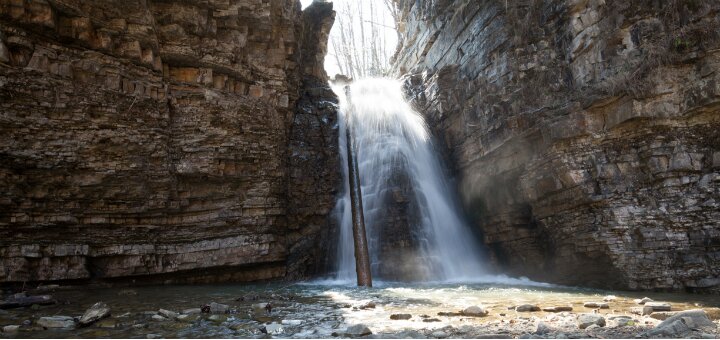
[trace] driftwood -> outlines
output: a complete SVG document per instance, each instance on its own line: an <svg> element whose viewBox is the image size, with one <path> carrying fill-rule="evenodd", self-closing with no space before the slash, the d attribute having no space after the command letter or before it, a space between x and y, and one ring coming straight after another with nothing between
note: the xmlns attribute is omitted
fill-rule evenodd
<svg viewBox="0 0 720 340"><path fill-rule="evenodd" d="M358 169L358 163L356 158L353 140L351 132L351 121L352 115L348 112L346 115L346 139L349 185L353 228L353 235L355 250L357 281L358 286L372 287L372 278L364 220L361 188L360 181L360 175ZM350 101L350 87L346 85L345 89L347 101Z"/></svg>
<svg viewBox="0 0 720 340"><path fill-rule="evenodd" d="M48 305L58 303L49 295L39 295L37 296L29 296L21 297L17 296L15 297L11 297L7 300L0 301L0 309L8 309L24 307L28 307L36 304L39 305Z"/></svg>

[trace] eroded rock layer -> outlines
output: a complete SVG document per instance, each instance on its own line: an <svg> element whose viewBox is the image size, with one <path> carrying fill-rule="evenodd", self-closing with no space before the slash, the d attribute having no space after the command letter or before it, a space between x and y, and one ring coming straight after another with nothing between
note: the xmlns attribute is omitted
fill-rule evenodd
<svg viewBox="0 0 720 340"><path fill-rule="evenodd" d="M317 266L303 260L301 242L322 242L338 179L336 172L319 173L337 164L335 107L295 108L301 95L308 101L318 101L316 94L335 101L331 92L308 93L302 83L325 84L322 63L325 42L334 14L330 3L313 5L314 16L303 16L298 1L224 0L185 1L141 0L0 0L0 282L129 277L156 274L173 281L171 274L201 280L254 280L309 275ZM303 163L294 160L304 147ZM301 189L302 195L287 195ZM290 167L303 167L299 173Z"/></svg>
<svg viewBox="0 0 720 340"><path fill-rule="evenodd" d="M625 1L603 0L479 1L397 1L401 10L403 43L394 63L399 74L408 74L408 89L418 108L426 115L457 173L464 202L492 253L494 262L506 271L552 282L636 289L715 289L720 285L720 67L720 3L712 1Z"/></svg>

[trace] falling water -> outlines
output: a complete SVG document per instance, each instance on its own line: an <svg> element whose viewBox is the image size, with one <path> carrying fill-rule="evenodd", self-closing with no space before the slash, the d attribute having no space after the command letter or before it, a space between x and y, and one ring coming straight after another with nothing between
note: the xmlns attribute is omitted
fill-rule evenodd
<svg viewBox="0 0 720 340"><path fill-rule="evenodd" d="M405 100L400 82L387 79L365 79L350 84L350 101L345 96L345 91L339 88L335 91L340 97L340 126L342 133L349 123L356 147L363 198L365 221L374 276L383 279L377 273L379 265L387 259L381 258L383 228L389 228L386 218L391 201L388 197L388 185L402 171L408 187L408 200L412 200L417 208L413 210L415 217L410 220L412 232L410 237L416 243L415 252L396 261L394 265L410 266L415 278L428 281L451 281L472 280L484 274L483 263L477 242L468 225L464 223L459 210L453 202L452 195L437 158L433 152L433 146L424 120ZM344 165L345 195L339 200L336 209L340 227L337 279L355 281L355 265L347 173L347 169ZM343 165L347 164L345 132L340 134L340 147ZM396 268L407 272L409 268Z"/></svg>

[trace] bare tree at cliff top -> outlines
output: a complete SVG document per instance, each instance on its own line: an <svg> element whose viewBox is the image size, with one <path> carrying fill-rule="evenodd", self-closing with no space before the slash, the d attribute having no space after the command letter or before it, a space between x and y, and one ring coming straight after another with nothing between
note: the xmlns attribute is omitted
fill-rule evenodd
<svg viewBox="0 0 720 340"><path fill-rule="evenodd" d="M371 0L367 1L347 0L334 0L335 8L337 12L335 25L330 35L330 56L336 62L339 72L354 79L388 75L390 68L390 57L394 51L397 40L397 31L393 15L396 11L392 0Z"/></svg>

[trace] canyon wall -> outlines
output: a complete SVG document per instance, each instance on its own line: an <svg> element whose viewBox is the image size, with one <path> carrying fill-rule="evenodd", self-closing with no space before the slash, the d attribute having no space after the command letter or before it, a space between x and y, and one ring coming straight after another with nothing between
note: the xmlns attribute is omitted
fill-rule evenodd
<svg viewBox="0 0 720 340"><path fill-rule="evenodd" d="M720 13L720 2L701 0L531 0L511 1L489 0L427 1L395 0L400 9L402 42L394 61L398 75L406 75L407 90L415 105L426 117L457 179L465 208L482 233L493 262L504 272L556 283L632 289L691 290L716 290L720 285Z"/></svg>
<svg viewBox="0 0 720 340"><path fill-rule="evenodd" d="M336 97L328 90L322 65L327 34L335 16L331 4L314 4L304 16L297 0L214 0L192 1L146 0L0 0L0 282L134 278L140 276L147 282L238 281L306 277L323 264L308 249L321 247L330 226L327 219L338 186L337 157Z"/></svg>

